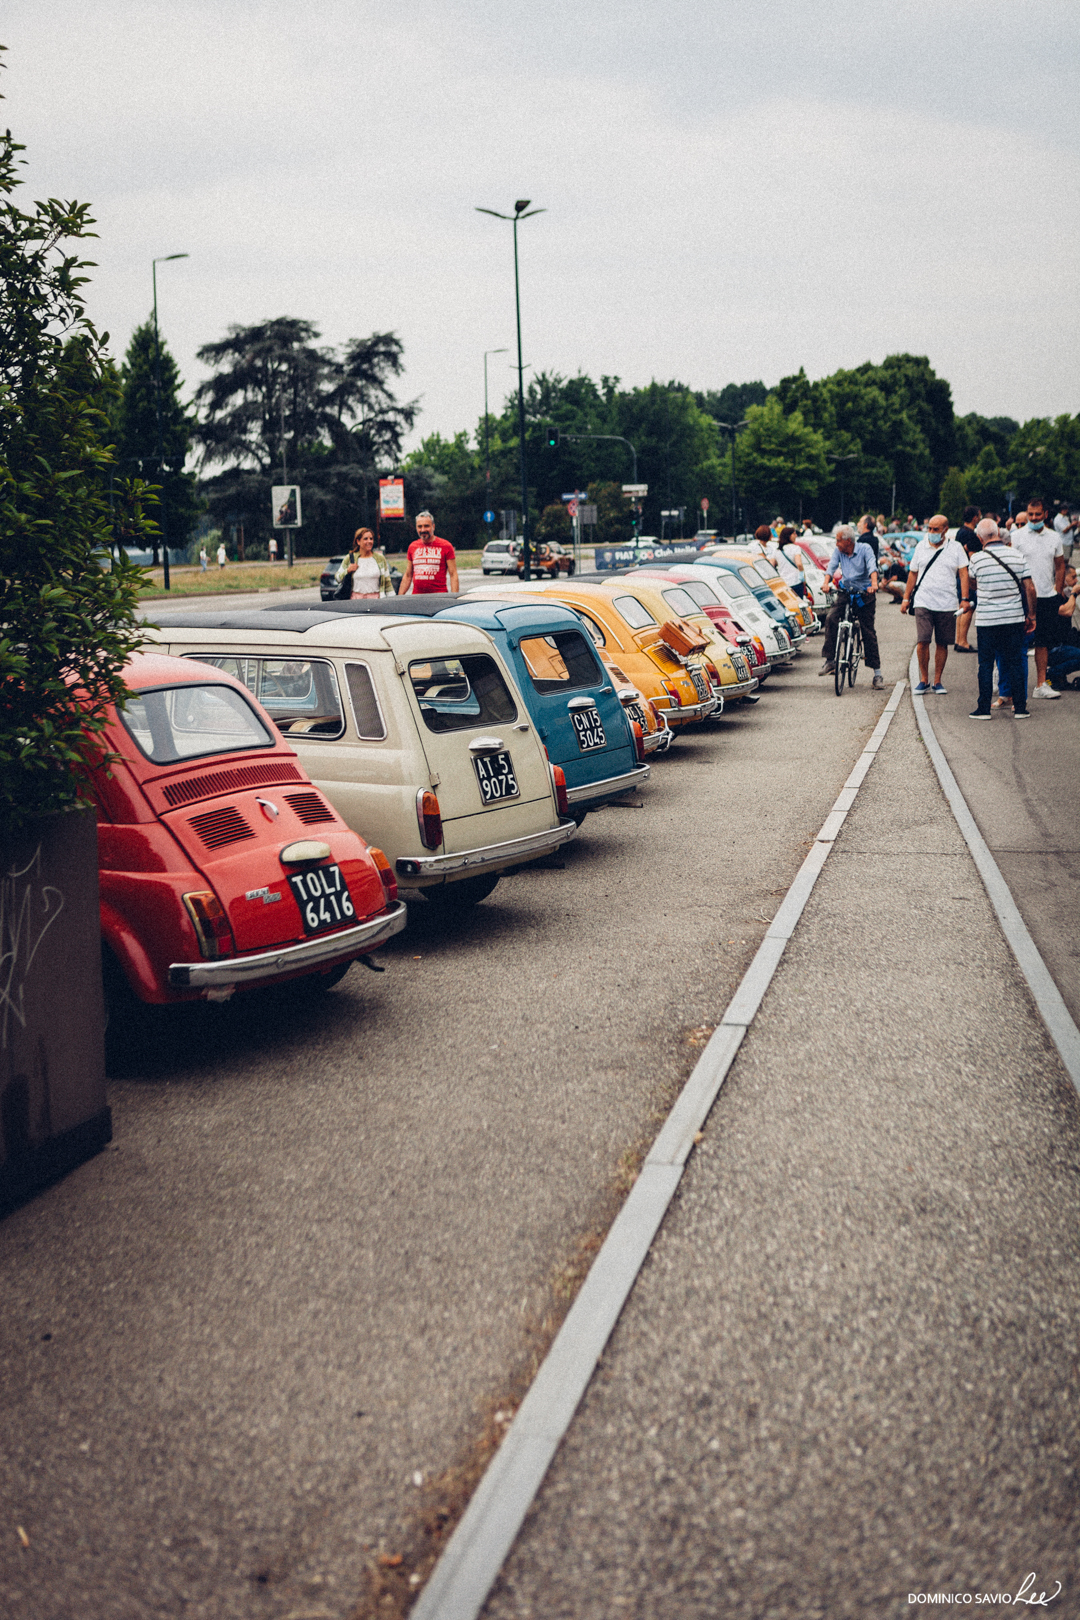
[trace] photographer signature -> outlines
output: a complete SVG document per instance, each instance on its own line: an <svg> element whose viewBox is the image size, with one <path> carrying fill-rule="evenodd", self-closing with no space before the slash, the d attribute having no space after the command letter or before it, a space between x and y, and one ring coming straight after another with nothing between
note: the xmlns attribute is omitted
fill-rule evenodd
<svg viewBox="0 0 1080 1620"><path fill-rule="evenodd" d="M1061 1581L1057 1581L1057 1590L1049 1596L1044 1592L1036 1594L1034 1590L1036 1579L1036 1572L1031 1572L1025 1578L1013 1599L1013 1604L1025 1604L1029 1606L1047 1606L1054 1601L1063 1589Z"/></svg>

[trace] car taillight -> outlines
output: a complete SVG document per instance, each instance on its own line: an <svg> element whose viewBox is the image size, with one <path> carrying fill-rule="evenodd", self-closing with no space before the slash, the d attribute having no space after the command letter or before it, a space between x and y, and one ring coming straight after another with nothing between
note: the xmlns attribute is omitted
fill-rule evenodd
<svg viewBox="0 0 1080 1620"><path fill-rule="evenodd" d="M437 849L442 842L442 830L441 813L437 796L434 791L421 789L417 794L416 805L419 830L421 841L427 849Z"/></svg>
<svg viewBox="0 0 1080 1620"><path fill-rule="evenodd" d="M721 677L718 668L709 660L705 660L706 670L713 685L718 688L722 685Z"/></svg>
<svg viewBox="0 0 1080 1620"><path fill-rule="evenodd" d="M676 682L665 679L662 682L663 687L670 697L672 707L682 707L682 700L678 686Z"/></svg>
<svg viewBox="0 0 1080 1620"><path fill-rule="evenodd" d="M233 954L235 947L231 929L226 913L216 895L210 891L198 891L183 895L183 901L193 923L203 957L212 959Z"/></svg>
<svg viewBox="0 0 1080 1620"><path fill-rule="evenodd" d="M554 787L558 812L561 815L570 815L570 810L565 775L562 769L556 765L549 765Z"/></svg>
<svg viewBox="0 0 1080 1620"><path fill-rule="evenodd" d="M654 721L657 729L659 729L661 724L660 715L659 711L651 699L645 699L644 704Z"/></svg>
<svg viewBox="0 0 1080 1620"><path fill-rule="evenodd" d="M631 720L631 727L634 738L635 753L639 763L644 761L645 757L644 736L643 728L637 720Z"/></svg>
<svg viewBox="0 0 1080 1620"><path fill-rule="evenodd" d="M386 855L382 850L374 846L369 846L368 852L378 870L385 894L385 898L388 904L396 902L398 898L398 889L394 872Z"/></svg>

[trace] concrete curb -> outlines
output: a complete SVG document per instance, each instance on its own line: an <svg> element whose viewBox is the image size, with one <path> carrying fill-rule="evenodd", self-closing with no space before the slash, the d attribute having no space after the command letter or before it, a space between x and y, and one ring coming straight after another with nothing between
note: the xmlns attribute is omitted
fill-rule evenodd
<svg viewBox="0 0 1080 1620"><path fill-rule="evenodd" d="M605 1240L568 1315L514 1419L412 1611L414 1620L476 1620L579 1404L677 1188L696 1135L706 1119L758 1009L858 791L882 743L907 685L898 681L874 731L772 921L753 960L653 1144L641 1172Z"/></svg>
<svg viewBox="0 0 1080 1620"><path fill-rule="evenodd" d="M909 670L913 705L920 733L929 752L941 786L977 868L1006 939L1027 982L1035 1003L1075 1088L1080 1092L1080 1033L1022 917L1003 876L979 829L934 733L924 698L913 693L918 670L914 652Z"/></svg>

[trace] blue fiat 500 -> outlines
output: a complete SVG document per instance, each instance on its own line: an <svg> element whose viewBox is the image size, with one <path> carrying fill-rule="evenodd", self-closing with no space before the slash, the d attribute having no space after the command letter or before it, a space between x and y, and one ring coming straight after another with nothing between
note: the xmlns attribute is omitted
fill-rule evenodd
<svg viewBox="0 0 1080 1620"><path fill-rule="evenodd" d="M490 601L474 595L435 594L326 604L320 611L448 617L484 630L494 639L511 670L552 763L563 771L571 816L580 823L586 813L638 787L650 774L642 743L576 612L556 603Z"/></svg>

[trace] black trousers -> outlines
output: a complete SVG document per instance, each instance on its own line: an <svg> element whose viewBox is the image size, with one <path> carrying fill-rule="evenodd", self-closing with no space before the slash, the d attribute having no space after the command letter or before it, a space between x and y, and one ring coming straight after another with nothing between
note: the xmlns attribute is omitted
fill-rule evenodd
<svg viewBox="0 0 1080 1620"><path fill-rule="evenodd" d="M855 614L861 628L864 646L864 662L871 671L880 668L880 657L875 625L876 609L876 596L867 596ZM824 660L829 663L834 661L838 623L843 614L846 598L841 591L839 600L826 616L823 655Z"/></svg>

